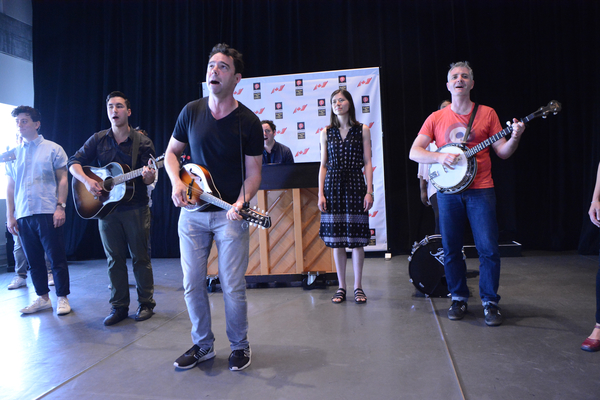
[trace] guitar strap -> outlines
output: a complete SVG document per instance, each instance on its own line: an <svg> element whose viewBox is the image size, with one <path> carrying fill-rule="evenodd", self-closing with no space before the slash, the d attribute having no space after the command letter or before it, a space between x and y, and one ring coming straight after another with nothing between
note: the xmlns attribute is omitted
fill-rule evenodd
<svg viewBox="0 0 600 400"><path fill-rule="evenodd" d="M137 159L139 148L140 139L140 135L135 129L131 129L132 135L133 144L132 145L132 171L136 169Z"/></svg>
<svg viewBox="0 0 600 400"><path fill-rule="evenodd" d="M463 142L466 143L470 134L471 128L474 121L475 116L478 108L478 104L476 103L474 103L474 107L467 127L465 132L465 136Z"/></svg>

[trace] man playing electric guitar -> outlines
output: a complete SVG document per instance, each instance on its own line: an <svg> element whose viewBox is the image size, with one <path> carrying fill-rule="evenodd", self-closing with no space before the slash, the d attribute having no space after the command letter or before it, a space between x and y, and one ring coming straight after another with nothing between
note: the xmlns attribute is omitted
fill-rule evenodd
<svg viewBox="0 0 600 400"><path fill-rule="evenodd" d="M192 163L202 165L210 172L215 185L225 202L234 204L227 212L213 205L195 212L181 211L178 226L183 274L184 295L192 326L193 346L173 363L177 368L190 369L198 363L215 357L214 344L214 335L211 329L211 309L206 286L207 262L213 239L217 244L219 277L223 290L227 334L232 352L229 358L229 370L236 371L244 369L251 364L251 353L247 334L248 327L245 274L248 266L249 250L249 227L239 214L245 202L249 202L257 193L261 180L263 137L260 121L254 113L233 97L233 92L243 73L243 61L240 53L224 44L217 44L209 56L206 78L209 96L189 103L182 110L177 121L165 155L165 167L172 184L172 199L175 207L185 207L192 203L193 187L184 183L180 177L179 157L189 144Z"/></svg>
<svg viewBox="0 0 600 400"><path fill-rule="evenodd" d="M128 317L128 311L130 302L128 276L126 260L130 251L137 288L139 306L135 316L135 321L142 321L151 318L156 303L153 298L154 286L152 266L148 248L148 242L150 226L150 214L146 186L154 182L156 170L148 167L149 161L156 153L151 139L130 127L128 118L131 114L130 102L122 92L111 92L106 99L107 113L112 128L94 134L86 142L69 160L69 170L75 179L81 181L93 196L100 197L103 189L98 182L85 174L82 165L95 165L102 167L112 162L117 162L133 169L143 166L142 174L134 180L135 184L133 197L128 202L120 204L110 213L100 218L98 225L103 245L108 261L108 273L111 284L111 313L104 319L104 325L113 325Z"/></svg>
<svg viewBox="0 0 600 400"><path fill-rule="evenodd" d="M490 326L500 325L503 320L498 303L501 297L497 294L500 274L500 259L498 241L498 227L496 217L496 201L491 171L491 160L488 148L476 154L478 168L474 180L467 190L454 194L438 192L438 201L446 278L452 298L452 304L448 312L448 318L452 320L461 320L467 310L467 303L469 292L466 282L466 266L462 254L465 219L469 219L480 261L480 274L479 289L484 311L486 324ZM429 143L434 141L439 148L449 143L461 143L465 141L465 133L475 104L470 100L470 93L474 85L472 69L467 62L458 62L451 65L447 78L447 87L452 97L451 106L435 112L428 117L421 129L410 150L410 159L419 163L440 164L447 170L452 170L458 163L461 156L452 153L432 152L425 150ZM467 147L472 147L503 130L495 111L490 107L479 105L466 143ZM509 140L503 137L491 145L500 158L505 159L511 156L515 151L525 127L523 123L513 118L512 134Z"/></svg>

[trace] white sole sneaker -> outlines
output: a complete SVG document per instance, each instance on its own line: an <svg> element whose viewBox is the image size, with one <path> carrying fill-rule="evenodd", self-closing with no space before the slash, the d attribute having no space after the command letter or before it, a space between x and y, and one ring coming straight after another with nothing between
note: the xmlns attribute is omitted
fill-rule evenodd
<svg viewBox="0 0 600 400"><path fill-rule="evenodd" d="M47 309L51 309L52 308L51 299L45 300L41 297L38 297L32 304L20 310L21 313L28 314L33 313Z"/></svg>
<svg viewBox="0 0 600 400"><path fill-rule="evenodd" d="M58 300L57 315L63 315L67 314L71 312L71 308L68 300L67 297L60 296L62 297L58 297Z"/></svg>
<svg viewBox="0 0 600 400"><path fill-rule="evenodd" d="M8 286L8 289L11 290L26 286L26 279L21 277L18 275L16 275Z"/></svg>

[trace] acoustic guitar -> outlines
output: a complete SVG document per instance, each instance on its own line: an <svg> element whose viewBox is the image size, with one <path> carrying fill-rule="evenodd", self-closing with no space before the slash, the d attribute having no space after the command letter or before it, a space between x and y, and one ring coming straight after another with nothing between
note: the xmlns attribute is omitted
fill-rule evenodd
<svg viewBox="0 0 600 400"><path fill-rule="evenodd" d="M135 193L135 188L132 180L142 175L143 167L135 170L131 171L129 166L114 162L112 162L103 167L96 167L86 166L82 167L86 176L93 179L99 183L102 188L101 195L97 197L90 193L87 189L84 183L74 178L72 180L72 192L76 211L83 219L101 218L107 215L111 212L120 204L130 201ZM156 170L164 166L164 154L153 161L151 167Z"/></svg>

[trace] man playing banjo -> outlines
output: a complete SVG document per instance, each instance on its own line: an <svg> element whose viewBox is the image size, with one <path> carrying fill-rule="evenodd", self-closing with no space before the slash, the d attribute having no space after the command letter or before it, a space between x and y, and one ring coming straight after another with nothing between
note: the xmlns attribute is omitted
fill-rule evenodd
<svg viewBox="0 0 600 400"><path fill-rule="evenodd" d="M503 321L498 304L500 297L497 293L499 285L500 263L496 214L496 201L491 171L491 160L488 148L476 154L476 173L470 185L438 191L438 201L442 242L444 249L444 267L449 290L452 296L452 304L448 311L448 318L453 321L462 319L467 310L467 303L469 292L466 282L466 267L462 253L465 219L469 219L480 261L480 275L479 288L487 326L499 326ZM459 173L457 166L464 163L464 155L440 150L431 153L425 149L433 140L439 148L450 143L464 143L469 149L493 136L503 129L496 113L491 107L480 105L475 111L475 118L470 120L476 104L470 100L470 93L474 85L473 72L467 61L451 64L447 79L447 86L452 98L451 106L432 113L424 123L410 150L409 158L419 163L440 164L443 170L451 175L453 171ZM523 123L513 118L511 139L502 137L491 146L500 158L506 159L514 153L525 128ZM470 131L466 129L471 124Z"/></svg>

